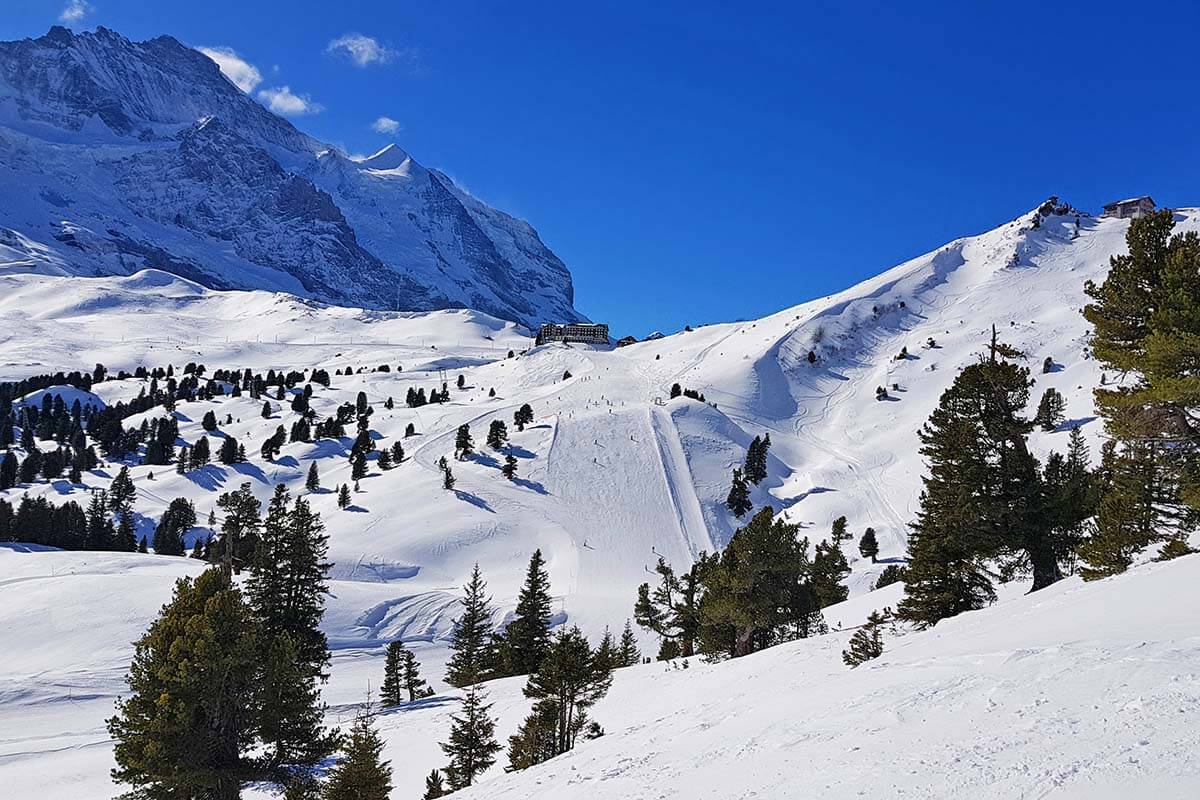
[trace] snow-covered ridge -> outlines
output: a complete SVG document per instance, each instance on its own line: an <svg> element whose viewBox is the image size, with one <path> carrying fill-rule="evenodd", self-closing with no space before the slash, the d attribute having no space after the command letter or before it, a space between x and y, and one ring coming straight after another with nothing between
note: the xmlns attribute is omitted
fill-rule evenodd
<svg viewBox="0 0 1200 800"><path fill-rule="evenodd" d="M0 270L63 275L126 275L145 267L166 270L214 288L269 289L344 305L394 310L468 307L531 326L547 320L578 319L569 271L529 226L469 196L439 172L427 170L394 144L363 161L354 161L274 115L227 80L210 58L168 36L135 43L106 28L79 35L57 26L42 38L0 43L0 190L6 199L0 211L0 244L17 251L0 250Z"/></svg>

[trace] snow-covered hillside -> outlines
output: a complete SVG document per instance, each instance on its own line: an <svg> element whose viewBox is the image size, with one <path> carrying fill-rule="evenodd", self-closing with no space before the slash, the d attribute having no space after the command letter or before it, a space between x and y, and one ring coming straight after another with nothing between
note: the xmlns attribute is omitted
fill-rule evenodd
<svg viewBox="0 0 1200 800"><path fill-rule="evenodd" d="M528 224L476 200L441 172L426 169L393 144L364 161L353 159L303 133L237 89L207 56L167 36L134 43L107 29L77 34L56 26L42 38L0 43L0 264L0 273L18 271L57 275L127 275L147 267L165 270L216 288L265 288L346 305L409 310L467 307L528 324L577 319L569 271Z"/></svg>
<svg viewBox="0 0 1200 800"><path fill-rule="evenodd" d="M1024 350L1040 391L1052 385L1066 396L1068 424L1032 437L1038 454L1065 447L1067 426L1080 424L1097 451L1091 392L1102 376L1087 353L1083 282L1104 276L1110 255L1123 252L1128 221L1052 215L1035 227L1033 212L987 233L959 240L849 290L754 321L709 326L617 349L532 344L523 328L470 310L404 314L321 306L282 294L214 291L161 271L90 279L0 274L0 379L106 364L111 373L140 366L356 369L312 394L319 417L366 391L380 445L402 440L408 459L395 470L373 469L345 512L327 488L311 498L328 526L336 584L325 626L336 655L328 698L341 714L380 679L382 643L399 636L413 643L430 676L437 679L460 585L478 562L502 613L510 611L530 552L539 546L547 558L558 617L593 635L630 617L634 593L660 555L678 567L726 542L738 523L723 507L731 472L755 434L772 435L769 476L752 494L756 506L771 504L820 540L836 516L847 515L854 540L869 525L879 533L881 562L902 557L923 473L915 434L959 368L978 357L994 323L1005 341ZM904 640L885 665L860 669L847 681L839 657L845 634L787 646L730 664L664 674L662 665L627 670L596 715L611 735L541 769L487 783L508 796L736 796L730 762L755 765L743 786L769 797L794 784L799 794L910 796L1034 796L1059 784L1080 792L1106 776L1097 759L1143 759L1121 775L1141 780L1186 740L1186 731L1167 727L1162 752L1138 725L1161 725L1164 698L1195 708L1195 680L1163 688L1162 677L1196 652L1183 616L1144 635L1158 655L1119 686L1120 669L1105 664L1096 680L1122 702L1091 709L1062 680L1090 659L1131 657L1138 618L1170 584L1195 579L1192 558L1105 583L1127 592L1109 626L1068 633L1076 614L1099 615L1112 594L1071 582L1026 599L1021 585L1006 587L1006 603ZM166 598L175 577L201 568L194 560L155 556L4 552L0 588L0 652L21 652L0 681L0 735L0 781L39 789L38 797L106 796L109 750L103 726L137 635ZM265 420L258 400L225 397L178 406L180 439L194 442L206 410L234 420L220 429L246 443L250 463L177 475L172 468L133 466L140 524L148 529L173 497L191 497L203 521L219 495L246 480L264 500L278 481L300 493L309 464L316 462L325 488L349 481L348 439L288 443L272 463L258 457L258 445L295 413L278 400ZM414 796L422 775L443 762L436 748L450 709L443 696L386 720L399 797ZM880 569L846 546L853 567L850 604L827 617L857 625L872 607L895 604L897 587L867 593ZM1033 735L1041 724L1081 731L1076 766L1037 755ZM492 419L508 420L519 480L507 482L482 439ZM454 466L456 491L444 491L435 462L453 451L454 430L468 422L481 454ZM506 735L527 707L515 680L492 687ZM408 388L439 386L450 382L450 403L409 409L402 402ZM56 503L87 490L62 480L17 487L4 495L47 494ZM134 397L146 384L129 379L99 382L91 389L104 404ZM939 706L929 718L971 709L955 727L922 732L922 702ZM511 415L524 402L534 407L535 424L517 433ZM667 396L675 382L705 394L709 403ZM113 464L83 477L89 487L106 487L115 471ZM1137 725L1111 721L1142 695ZM1198 211L1181 210L1177 230L1200 230ZM800 769L810 747L834 771ZM1004 718L1003 734L987 721L989 692ZM756 708L725 735L717 720ZM922 736L923 767L901 745ZM745 675L770 682L731 688ZM636 781L660 793L631 794Z"/></svg>

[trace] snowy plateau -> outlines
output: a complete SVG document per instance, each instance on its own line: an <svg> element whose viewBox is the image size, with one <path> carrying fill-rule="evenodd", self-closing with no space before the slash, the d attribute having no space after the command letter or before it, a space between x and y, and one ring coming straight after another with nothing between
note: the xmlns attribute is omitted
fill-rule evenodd
<svg viewBox="0 0 1200 800"><path fill-rule="evenodd" d="M854 627L900 598L901 584L872 589L884 566L903 561L924 473L916 434L959 369L981 357L993 327L1026 355L1039 392L1053 386L1066 398L1065 423L1029 440L1039 458L1065 447L1070 427L1080 427L1096 455L1104 435L1091 398L1103 372L1089 352L1083 283L1104 278L1111 256L1124 253L1129 220L1026 213L987 232L957 240L840 293L751 321L701 326L625 347L532 343L531 324L574 318L569 274L528 225L487 207L395 148L358 163L334 152L240 95L203 56L168 38L134 44L107 30L78 36L57 28L41 39L0 45L0 381L71 370L156 368L329 370L331 386L314 385L311 404L320 419L365 392L378 446L402 441L407 458L393 469L370 468L345 510L329 488L350 481L349 438L289 442L268 462L257 445L297 417L287 401L222 396L176 406L180 443L194 443L210 410L249 451L248 461L180 473L130 460L138 535L149 534L173 497L190 498L203 525L220 494L247 482L264 503L277 483L309 498L330 533L331 591L323 624L334 657L324 694L330 725L346 725L383 675L383 646L399 637L415 652L436 694L376 716L394 772L394 798L419 798L462 694L442 681L452 625L471 566L480 565L500 621L511 613L532 550L546 554L557 624L578 625L594 642L606 627L619 632L660 556L679 569L728 542L739 522L724 507L730 477L755 435L771 434L768 476L751 494L820 540L843 514L856 536L871 525L881 545L877 564L848 544L850 599L823 610L831 632L725 662L659 662L617 669L611 691L591 712L607 733L539 766L508 774L501 760L459 797L497 799L738 798L1193 798L1200 795L1200 624L1195 613L1200 555L1138 564L1120 576L1088 584L1073 576L1031 595L1027 579L1000 585L997 603L919 632L896 630L882 657L849 671L840 658ZM182 576L199 574L201 561L151 554L67 551L3 542L0 560L0 796L44 800L112 798L113 745L106 728L138 640ZM108 486L121 464L104 463L81 481L37 481L0 492L11 503L30 493L60 503ZM134 399L149 383L134 377L38 391L98 406ZM502 742L531 707L517 677L486 684ZM518 479L506 481L483 433L528 402L535 421L509 436ZM479 453L453 465L457 485L445 491L437 460L451 457L459 425L469 424ZM406 392L439 387L450 384L449 402L407 408ZM1176 231L1200 231L1200 209L1176 209ZM708 402L668 395L674 382L703 394ZM305 490L306 471L316 463L324 490ZM123 421L127 428L163 415L158 407ZM658 645L643 631L643 653Z"/></svg>

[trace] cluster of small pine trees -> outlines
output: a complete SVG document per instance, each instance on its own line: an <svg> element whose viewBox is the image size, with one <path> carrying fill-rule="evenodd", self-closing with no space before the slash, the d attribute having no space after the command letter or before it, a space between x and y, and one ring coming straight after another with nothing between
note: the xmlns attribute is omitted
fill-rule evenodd
<svg viewBox="0 0 1200 800"><path fill-rule="evenodd" d="M755 436L748 448L742 468L735 468L732 475L731 486L725 505L739 519L754 508L750 496L750 486L760 484L768 475L768 456L771 443L769 433L761 437Z"/></svg>
<svg viewBox="0 0 1200 800"><path fill-rule="evenodd" d="M850 571L840 545L846 540L844 517L835 524L831 541L821 541L810 554L808 539L799 537L800 525L784 522L769 506L756 513L747 525L738 529L721 553L701 555L688 572L678 575L661 558L656 568L661 579L653 589L648 583L640 585L633 614L638 624L658 635L663 641L657 658L664 660L698 653L712 657L739 657L783 641L811 636L827 631L820 609L846 599L848 592L844 582Z"/></svg>

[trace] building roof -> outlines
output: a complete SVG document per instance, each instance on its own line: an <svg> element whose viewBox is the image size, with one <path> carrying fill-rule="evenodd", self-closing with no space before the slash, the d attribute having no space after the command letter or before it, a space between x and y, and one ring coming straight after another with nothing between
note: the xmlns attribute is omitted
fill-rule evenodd
<svg viewBox="0 0 1200 800"><path fill-rule="evenodd" d="M1153 200L1150 196L1141 196L1109 202L1104 205L1105 208L1141 202L1143 200L1148 201L1153 205L1155 204Z"/></svg>

